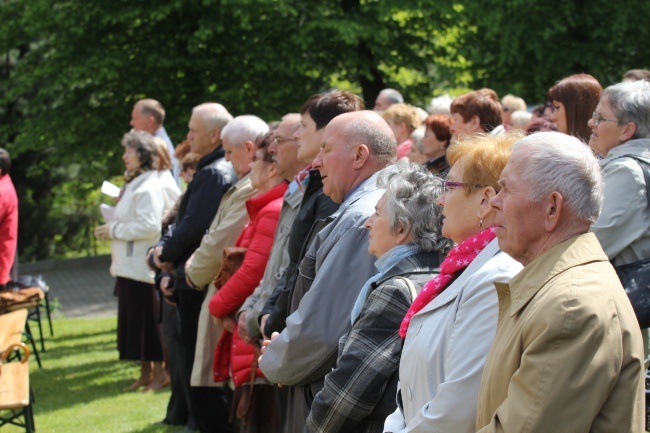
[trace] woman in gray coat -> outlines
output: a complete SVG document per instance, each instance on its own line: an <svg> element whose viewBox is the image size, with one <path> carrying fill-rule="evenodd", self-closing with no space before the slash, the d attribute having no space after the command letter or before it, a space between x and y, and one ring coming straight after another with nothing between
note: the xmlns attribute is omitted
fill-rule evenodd
<svg viewBox="0 0 650 433"><path fill-rule="evenodd" d="M603 157L600 162L604 183L604 198L601 214L591 230L597 237L604 251L615 266L629 264L650 257L650 207L647 194L647 187L641 163L650 169L650 82L643 80L634 82L624 82L609 87L603 91L600 101L588 123L592 132L589 143L592 150ZM646 365L650 362L649 340L648 329L643 329Z"/></svg>
<svg viewBox="0 0 650 433"><path fill-rule="evenodd" d="M603 91L600 101L588 123L592 131L589 144L592 149L603 157L600 163L605 184L603 205L600 216L592 228L609 258L615 266L631 263L650 257L650 209L648 203L647 188L641 164L645 164L650 170L650 81L637 81L620 83L609 87Z"/></svg>
<svg viewBox="0 0 650 433"><path fill-rule="evenodd" d="M323 389L315 395L304 432L382 432L385 417L396 409L397 372L402 344L398 329L412 301L423 285L435 276L440 262L452 243L440 235L441 215L436 199L442 192L442 181L416 163L395 172L385 173L378 181L378 186L388 189L376 205L376 212L364 223L370 234L368 251L378 258L376 265L379 272L365 283L353 308L351 317L352 329L339 341L339 353L336 368L325 377Z"/></svg>

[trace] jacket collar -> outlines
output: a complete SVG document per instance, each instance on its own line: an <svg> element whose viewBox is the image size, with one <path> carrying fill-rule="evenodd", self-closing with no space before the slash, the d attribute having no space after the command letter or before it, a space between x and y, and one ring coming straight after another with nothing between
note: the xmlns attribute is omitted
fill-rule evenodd
<svg viewBox="0 0 650 433"><path fill-rule="evenodd" d="M498 239L495 238L484 248L461 274L458 278L457 278L435 298L427 305L419 311L416 315L423 314L427 312L438 308L456 298L461 289L465 286L468 280L492 258L499 252Z"/></svg>
<svg viewBox="0 0 650 433"><path fill-rule="evenodd" d="M649 163L650 163L650 139L633 139L635 140L630 140L620 145L615 147L609 151L607 156L600 161L601 167L603 167L613 160L624 157L633 156L640 157Z"/></svg>
<svg viewBox="0 0 650 433"><path fill-rule="evenodd" d="M225 152L222 145L220 145L209 153L201 158L198 163L197 167L197 171L201 170L201 169L210 164L216 160L225 157Z"/></svg>
<svg viewBox="0 0 650 433"><path fill-rule="evenodd" d="M397 169L393 166L389 166L375 173L371 176L357 185L356 189L344 201L341 205L338 211L338 215L344 213L346 209L354 203L368 194L373 192L379 189L376 184L377 178L379 174L388 171L394 171Z"/></svg>
<svg viewBox="0 0 650 433"><path fill-rule="evenodd" d="M535 259L508 283L511 302L510 316L514 315L524 308L543 286L558 275L574 267L591 262L608 261L608 257L604 253L594 233L586 233L571 238L553 247L541 256ZM507 287L502 283L501 286Z"/></svg>
<svg viewBox="0 0 650 433"><path fill-rule="evenodd" d="M287 189L288 184L285 180L268 191L264 193L258 195L246 201L246 207L251 221L255 219L260 210L261 210L267 205L271 202L279 198L282 198Z"/></svg>
<svg viewBox="0 0 650 433"><path fill-rule="evenodd" d="M373 283L373 287L377 287L386 281L397 276L408 274L425 273L429 273L438 272L441 261L445 258L440 253L433 251L435 252L421 252L405 258L400 261L394 266L387 271L381 279Z"/></svg>
<svg viewBox="0 0 650 433"><path fill-rule="evenodd" d="M158 172L155 170L150 170L144 172L135 178L130 182L126 185L126 189L134 190L141 186L145 181L154 176L158 178Z"/></svg>
<svg viewBox="0 0 650 433"><path fill-rule="evenodd" d="M304 193L304 192L299 189L301 188L296 188L286 196L284 201L293 209L297 207L301 204Z"/></svg>

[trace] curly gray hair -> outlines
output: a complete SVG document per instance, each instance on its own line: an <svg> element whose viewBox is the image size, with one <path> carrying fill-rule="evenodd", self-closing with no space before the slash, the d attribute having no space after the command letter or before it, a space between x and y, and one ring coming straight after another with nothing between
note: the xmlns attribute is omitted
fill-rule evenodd
<svg viewBox="0 0 650 433"><path fill-rule="evenodd" d="M380 174L377 183L379 187L386 189L386 208L389 216L391 233L397 233L402 226L411 233L411 242L424 252L439 251L445 255L453 245L452 241L441 235L442 219L441 210L436 200L443 193L443 181L418 164L405 164L401 163L396 166L398 170L388 170Z"/></svg>

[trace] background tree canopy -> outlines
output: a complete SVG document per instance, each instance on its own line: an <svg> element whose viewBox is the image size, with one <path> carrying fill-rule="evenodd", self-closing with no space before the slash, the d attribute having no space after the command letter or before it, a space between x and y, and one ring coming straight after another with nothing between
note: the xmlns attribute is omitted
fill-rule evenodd
<svg viewBox="0 0 650 433"><path fill-rule="evenodd" d="M619 2L591 1L475 0L463 3L407 0L324 0L316 3L297 0L163 0L153 3L89 0L4 0L0 6L0 133L0 142L14 158L12 176L20 198L19 249L23 261L94 253L92 229L99 222L100 182L122 172L120 137L128 130L133 101L147 96L161 101L167 112L166 128L176 143L185 138L191 107L205 101L221 102L235 115L251 113L270 121L298 108L309 95L336 86L360 92L370 108L378 91L387 86L399 89L410 103L424 106L433 95L466 88L491 87L501 94L512 92L532 102L542 102L549 87L561 77L577 72L589 72L605 86L617 81L626 69L648 67L648 9L638 0Z"/></svg>

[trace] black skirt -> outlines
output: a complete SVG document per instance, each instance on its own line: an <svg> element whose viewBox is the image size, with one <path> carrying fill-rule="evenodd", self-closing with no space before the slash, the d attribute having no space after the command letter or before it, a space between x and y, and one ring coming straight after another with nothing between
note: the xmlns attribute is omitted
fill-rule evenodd
<svg viewBox="0 0 650 433"><path fill-rule="evenodd" d="M163 361L162 333L156 315L159 308L159 302L153 284L146 283L125 278L117 277L115 288L118 299L118 317L117 336L118 348L120 360L149 361Z"/></svg>

